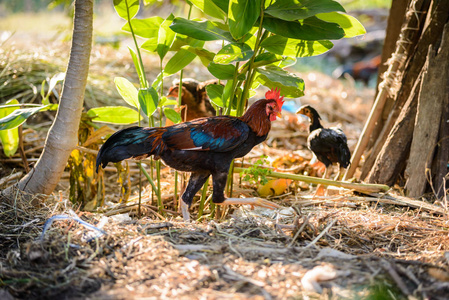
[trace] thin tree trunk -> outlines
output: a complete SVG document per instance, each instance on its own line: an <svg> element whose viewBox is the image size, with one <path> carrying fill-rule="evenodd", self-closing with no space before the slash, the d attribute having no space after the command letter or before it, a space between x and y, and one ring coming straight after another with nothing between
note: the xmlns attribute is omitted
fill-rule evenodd
<svg viewBox="0 0 449 300"><path fill-rule="evenodd" d="M75 7L74 24L71 50L67 70L60 102L56 118L48 133L44 149L34 169L29 173L16 185L3 191L2 195L10 199L14 194L14 190L18 189L30 195L40 194L49 195L57 185L66 165L71 152L77 144L78 138L78 130L83 104L85 88L87 80L92 42L93 6L93 0L75 0Z"/></svg>
<svg viewBox="0 0 449 300"><path fill-rule="evenodd" d="M410 155L405 173L407 179L406 186L407 195L411 197L419 197L423 195L425 191L427 182L427 177L430 172L434 151L437 141L443 107L442 106L448 94L449 62L449 39L448 34L443 34L444 39L441 44L440 51L436 51L437 47L430 46L427 56L427 71L423 77L419 100L414 133L410 151ZM445 27L449 32L449 24Z"/></svg>

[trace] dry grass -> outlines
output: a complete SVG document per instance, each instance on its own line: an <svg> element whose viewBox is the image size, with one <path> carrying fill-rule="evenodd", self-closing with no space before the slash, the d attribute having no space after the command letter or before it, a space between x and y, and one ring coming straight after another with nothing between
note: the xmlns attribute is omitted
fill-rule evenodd
<svg viewBox="0 0 449 300"><path fill-rule="evenodd" d="M41 38L50 38L64 30L68 30L71 26L71 18L61 12L60 13L50 12L41 12L39 13L16 13L0 18L0 28L5 31L10 31L15 32L20 35L25 34L40 35Z"/></svg>
<svg viewBox="0 0 449 300"><path fill-rule="evenodd" d="M86 243L87 229L72 221L56 221L46 233L43 240L39 239L44 222L52 215L69 213L69 206L63 198L51 197L41 209L31 208L19 198L13 206L2 203L1 258L0 274L3 286L15 297L28 299L71 297L88 297L94 299L128 299L146 297L216 298L267 299L299 298L303 297L341 299L386 297L390 293L400 300L407 293L417 298L444 299L449 288L447 255L449 224L440 218L422 212L388 206L382 207L360 206L356 208L336 208L314 205L299 209L287 209L279 214L258 210L237 209L230 218L222 222L212 221L185 223L177 219L159 220L147 217L134 219L125 214L107 217L97 214L79 213L84 221L101 226L108 234ZM330 274L329 280L321 279ZM298 207L292 199L292 207Z"/></svg>

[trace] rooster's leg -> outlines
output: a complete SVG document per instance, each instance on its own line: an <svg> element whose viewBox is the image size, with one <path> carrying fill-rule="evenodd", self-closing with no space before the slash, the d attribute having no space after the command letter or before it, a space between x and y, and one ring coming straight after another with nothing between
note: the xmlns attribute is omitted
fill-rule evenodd
<svg viewBox="0 0 449 300"><path fill-rule="evenodd" d="M183 201L181 201L180 205L182 214L184 221L190 221L190 219L189 206Z"/></svg>
<svg viewBox="0 0 449 300"><path fill-rule="evenodd" d="M193 198L198 191L199 191L206 181L207 179L210 175L209 173L192 173L189 180L188 184L182 196L181 197L181 210L183 217L185 221L189 221L190 219L189 209L192 202Z"/></svg>
<svg viewBox="0 0 449 300"><path fill-rule="evenodd" d="M227 200L224 196L224 189L226 184L227 176L227 172L220 172L222 173L213 174L213 185L214 189L213 198L213 202L218 205L226 205L243 204L247 204L253 206L259 206L271 209L274 209L282 207L277 204L267 200L259 198L227 198Z"/></svg>

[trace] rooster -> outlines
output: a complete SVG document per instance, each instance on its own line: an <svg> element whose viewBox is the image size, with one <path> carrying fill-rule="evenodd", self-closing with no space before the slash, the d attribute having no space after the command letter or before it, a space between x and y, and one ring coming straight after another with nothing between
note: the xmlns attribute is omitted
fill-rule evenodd
<svg viewBox="0 0 449 300"><path fill-rule="evenodd" d="M266 92L265 99L258 100L250 106L242 117L219 116L196 119L192 121L166 127L144 128L135 126L121 130L113 134L100 149L96 162L96 172L100 166L104 167L110 162L118 162L129 158L142 159L152 155L157 159L161 158L167 165L179 171L192 172L187 186L181 197L181 211L185 220L190 220L189 211L193 198L209 177L212 175L213 185L213 192L212 201L217 204L225 205L236 204L247 204L274 209L280 207L276 204L260 198L225 198L224 191L230 166L234 158L243 157L255 146L265 140L271 128L271 122L280 117L284 98L280 96L280 90L276 89Z"/></svg>
<svg viewBox="0 0 449 300"><path fill-rule="evenodd" d="M216 115L216 111L211 104L206 92L206 86L212 84L218 84L218 81L214 79L202 82L198 82L197 80L187 78L183 79L182 83L181 106L183 107L181 110L181 116L183 121L189 121L197 118L204 117L210 117ZM179 80L175 80L170 88L167 96L177 98L179 93Z"/></svg>
<svg viewBox="0 0 449 300"><path fill-rule="evenodd" d="M330 167L334 163L339 163L339 171L335 179L335 180L339 179L342 169L348 167L350 163L350 151L347 144L347 138L341 129L337 128L323 128L320 121L321 117L315 109L309 105L303 105L297 112L297 114L302 114L310 118L309 135L307 141L309 149L316 155L317 159L323 163L326 168L323 178L328 178ZM320 193L320 185L317 189L317 194Z"/></svg>

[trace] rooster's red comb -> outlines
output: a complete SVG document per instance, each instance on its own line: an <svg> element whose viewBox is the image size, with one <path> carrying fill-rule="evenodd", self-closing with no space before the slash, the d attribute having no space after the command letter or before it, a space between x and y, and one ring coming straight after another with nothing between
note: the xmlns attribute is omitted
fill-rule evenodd
<svg viewBox="0 0 449 300"><path fill-rule="evenodd" d="M280 89L276 88L275 89L271 89L271 90L266 92L265 97L267 99L275 100L276 101L278 106L279 106L279 109L282 109L282 105L284 104L283 98L285 97L280 97Z"/></svg>

